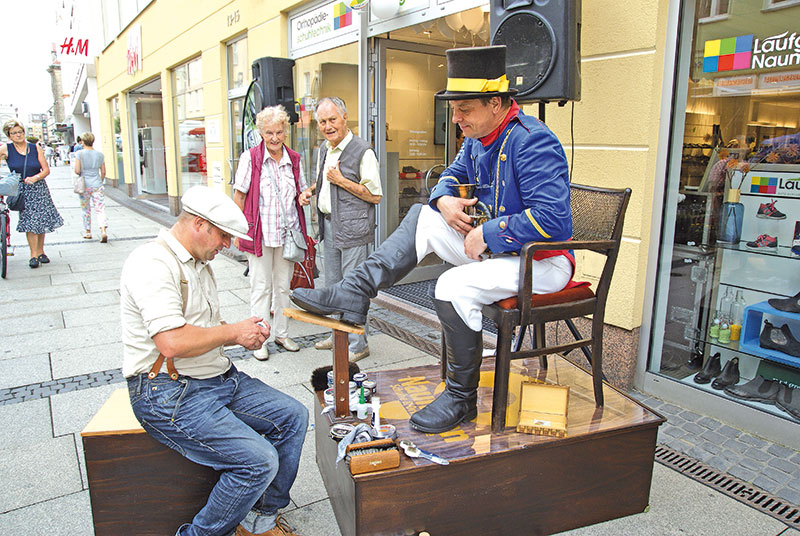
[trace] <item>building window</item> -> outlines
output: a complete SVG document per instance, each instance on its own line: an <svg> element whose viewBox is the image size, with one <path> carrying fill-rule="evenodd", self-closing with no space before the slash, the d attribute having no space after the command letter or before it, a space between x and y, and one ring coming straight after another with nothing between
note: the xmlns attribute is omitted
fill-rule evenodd
<svg viewBox="0 0 800 536"><path fill-rule="evenodd" d="M230 143L231 154L229 159L231 184L238 164L239 157L243 150L242 139L242 112L244 100L244 96L252 78L246 36L227 44L226 49L228 85L228 106L231 138Z"/></svg>
<svg viewBox="0 0 800 536"><path fill-rule="evenodd" d="M119 106L119 97L114 97L109 101L110 115L112 124L111 131L113 135L115 171L117 176L113 177L122 183L124 180L123 153Z"/></svg>
<svg viewBox="0 0 800 536"><path fill-rule="evenodd" d="M179 156L180 194L193 185L207 185L207 174L206 151L203 106L202 71L202 58L197 58L177 67L173 71L173 82L175 90L174 101L177 124Z"/></svg>
<svg viewBox="0 0 800 536"><path fill-rule="evenodd" d="M781 9L787 7L795 6L800 5L800 0L764 0L764 10Z"/></svg>
<svg viewBox="0 0 800 536"><path fill-rule="evenodd" d="M710 22L727 18L729 14L730 4L732 0L699 0L697 7L697 17L700 23L706 22Z"/></svg>

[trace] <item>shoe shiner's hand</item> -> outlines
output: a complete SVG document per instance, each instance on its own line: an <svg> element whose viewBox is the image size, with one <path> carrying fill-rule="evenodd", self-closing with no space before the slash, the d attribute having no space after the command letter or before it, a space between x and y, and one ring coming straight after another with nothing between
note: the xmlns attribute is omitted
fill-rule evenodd
<svg viewBox="0 0 800 536"><path fill-rule="evenodd" d="M465 239L464 246L465 254L471 259L478 261L482 260L480 255L485 252L487 248L486 242L484 241L482 225L479 226L471 229Z"/></svg>
<svg viewBox="0 0 800 536"><path fill-rule="evenodd" d="M255 350L261 347L270 334L270 326L258 317L252 317L232 325L236 331L236 343L250 350Z"/></svg>
<svg viewBox="0 0 800 536"><path fill-rule="evenodd" d="M438 197L436 206L439 211L449 226L465 236L473 230L472 220L468 214L464 211L465 207L474 205L478 202L477 198L465 199L459 197L449 196Z"/></svg>

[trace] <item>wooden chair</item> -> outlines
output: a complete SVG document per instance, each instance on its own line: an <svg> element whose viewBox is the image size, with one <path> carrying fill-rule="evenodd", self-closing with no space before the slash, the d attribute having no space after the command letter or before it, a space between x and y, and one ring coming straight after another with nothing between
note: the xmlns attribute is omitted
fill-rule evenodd
<svg viewBox="0 0 800 536"><path fill-rule="evenodd" d="M599 408L604 403L602 385L602 352L604 317L607 297L620 246L624 217L631 193L631 189L617 190L572 184L570 188L573 223L573 240L565 242L531 242L524 245L520 253L520 283L518 295L484 307L482 313L494 321L498 328L492 415L492 432L502 432L505 426L510 366L512 360L539 356L542 367L547 368L547 354L564 353L580 347L591 364L595 402ZM532 279L531 275L533 255L536 251L565 249L594 251L607 257L595 293L587 286L577 286L550 294L532 295ZM544 326L546 322L564 320L574 337L574 342L546 347ZM592 314L592 329L590 338L582 338L571 319ZM529 351L520 349L525 327L533 325L532 347ZM513 343L516 326L520 326L520 333Z"/></svg>

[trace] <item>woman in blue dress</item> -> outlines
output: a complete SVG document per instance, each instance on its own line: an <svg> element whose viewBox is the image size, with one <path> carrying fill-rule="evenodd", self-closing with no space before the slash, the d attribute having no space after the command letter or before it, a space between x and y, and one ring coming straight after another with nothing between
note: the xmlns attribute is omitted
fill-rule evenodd
<svg viewBox="0 0 800 536"><path fill-rule="evenodd" d="M3 126L3 131L12 142L0 146L0 160L6 159L10 170L19 173L24 179L20 189L25 201L25 209L19 213L19 220L16 228L18 232L25 232L29 246L31 257L29 263L30 268L38 268L40 264L45 264L51 261L43 251L45 235L63 225L63 220L54 205L48 188L44 179L49 175L50 169L43 152L37 145L26 141L24 127L18 120L9 120Z"/></svg>

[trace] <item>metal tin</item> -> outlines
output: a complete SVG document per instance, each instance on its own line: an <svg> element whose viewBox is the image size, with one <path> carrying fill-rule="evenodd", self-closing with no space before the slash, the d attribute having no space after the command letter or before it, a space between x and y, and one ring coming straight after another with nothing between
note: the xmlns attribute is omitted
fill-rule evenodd
<svg viewBox="0 0 800 536"><path fill-rule="evenodd" d="M363 383L363 384L365 391L369 390L370 394L374 394L376 389L376 382L373 380L366 379Z"/></svg>
<svg viewBox="0 0 800 536"><path fill-rule="evenodd" d="M396 439L397 435L395 426L390 424L383 424L374 429L374 437L377 439Z"/></svg>
<svg viewBox="0 0 800 536"><path fill-rule="evenodd" d="M333 440L339 441L345 437L349 433L353 430L354 426L349 423L336 423L331 427L330 431L330 435Z"/></svg>
<svg viewBox="0 0 800 536"><path fill-rule="evenodd" d="M329 388L334 386L334 372L335 371L331 370L327 372L327 384Z"/></svg>
<svg viewBox="0 0 800 536"><path fill-rule="evenodd" d="M334 396L333 389L332 387L327 389L324 392L324 400L325 404L329 406L334 404L335 401Z"/></svg>
<svg viewBox="0 0 800 536"><path fill-rule="evenodd" d="M356 383L357 387L361 387L362 383L366 380L367 380L367 376L365 373L359 372L360 373L355 373L353 376L353 381Z"/></svg>

